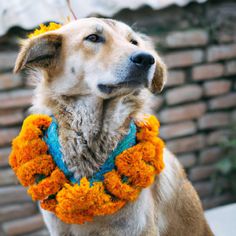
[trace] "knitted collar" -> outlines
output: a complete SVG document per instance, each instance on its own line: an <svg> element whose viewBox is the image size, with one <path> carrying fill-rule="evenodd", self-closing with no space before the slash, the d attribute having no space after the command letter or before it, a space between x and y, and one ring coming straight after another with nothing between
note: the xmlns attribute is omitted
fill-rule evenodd
<svg viewBox="0 0 236 236"><path fill-rule="evenodd" d="M153 116L145 116L141 122L131 122L129 133L117 146L100 169L92 178L88 179L84 177L78 182L74 181L72 173L67 168L63 161L57 134L57 123L53 118L46 115L31 115L24 120L21 132L12 142L12 151L9 158L9 163L23 186L29 187L28 192L31 196L33 200L39 200L42 208L52 212L60 219L66 223L73 224L82 224L88 221L92 221L95 216L102 216L112 214L116 212L129 202L137 199L142 189L151 185L156 177L164 168L163 157L164 142L158 137L159 123L157 119Z"/></svg>
<svg viewBox="0 0 236 236"><path fill-rule="evenodd" d="M119 142L115 149L110 153L106 161L105 162L95 174L89 179L90 184L91 186L94 182L103 181L104 179L104 175L114 169L115 169L115 158L125 150L135 145L136 143L136 133L137 129L135 123L131 120L128 134L124 136L125 137L121 140ZM59 168L72 183L80 183L80 180L77 181L74 177L74 173L70 171L66 165L63 159L63 155L61 151L61 146L58 137L58 125L56 120L55 117L52 117L52 121L50 125L46 131L44 133L43 139L46 143L48 147L48 151Z"/></svg>

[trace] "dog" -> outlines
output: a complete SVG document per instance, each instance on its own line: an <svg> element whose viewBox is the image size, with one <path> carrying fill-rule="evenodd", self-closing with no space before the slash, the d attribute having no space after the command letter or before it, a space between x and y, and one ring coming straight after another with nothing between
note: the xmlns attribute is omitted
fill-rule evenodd
<svg viewBox="0 0 236 236"><path fill-rule="evenodd" d="M153 44L147 36L133 31L130 27L123 23L111 19L95 18L87 18L73 21L56 30L25 40L16 61L14 72L18 72L25 68L33 71L37 78L37 83L31 112L52 115L56 117L59 127L59 137L65 162L76 179L86 176L91 177L105 161L109 154L129 130L130 119L137 121L142 120L146 113L152 113L151 105L154 98L153 94L161 92L166 80L166 66L155 50ZM116 213L112 215L96 217L93 222L89 222L82 225L65 224L50 212L41 210L51 236L87 236L91 235L102 236L206 236L213 235L205 219L201 204L197 194L191 184L187 179L184 171L177 159L171 152L165 149L164 154L165 168L161 174L157 176L153 185L143 190L136 201L128 204Z"/></svg>

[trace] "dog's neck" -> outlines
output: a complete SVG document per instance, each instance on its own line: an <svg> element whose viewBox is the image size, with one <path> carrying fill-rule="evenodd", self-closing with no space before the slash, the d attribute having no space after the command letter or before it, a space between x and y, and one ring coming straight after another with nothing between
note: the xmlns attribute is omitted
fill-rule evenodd
<svg viewBox="0 0 236 236"><path fill-rule="evenodd" d="M59 137L62 149L64 160L70 171L74 173L74 176L77 180L83 176L91 177L105 161L108 156L118 143L128 131L131 117L134 116L138 109L140 109L140 101L133 95L129 95L112 99L106 100L90 95L89 96L75 97L67 97L61 96L54 100L48 99L46 103L48 107L56 118L59 126Z"/></svg>

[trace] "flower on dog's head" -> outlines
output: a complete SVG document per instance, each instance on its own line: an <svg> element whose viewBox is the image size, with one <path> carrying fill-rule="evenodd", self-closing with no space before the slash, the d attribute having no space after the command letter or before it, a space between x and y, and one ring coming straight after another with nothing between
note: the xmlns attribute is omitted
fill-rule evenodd
<svg viewBox="0 0 236 236"><path fill-rule="evenodd" d="M62 27L62 26L63 25L59 24L53 22L50 22L48 26L44 25L45 24L40 24L38 29L34 29L36 30L34 32L29 34L28 37L28 38L32 38L34 37L50 31L56 30Z"/></svg>

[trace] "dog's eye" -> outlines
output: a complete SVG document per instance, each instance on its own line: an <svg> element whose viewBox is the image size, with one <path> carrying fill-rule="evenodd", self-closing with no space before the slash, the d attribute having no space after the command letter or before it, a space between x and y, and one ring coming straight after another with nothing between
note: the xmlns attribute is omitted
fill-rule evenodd
<svg viewBox="0 0 236 236"><path fill-rule="evenodd" d="M138 44L138 42L136 40L132 39L131 38L130 43L137 46Z"/></svg>
<svg viewBox="0 0 236 236"><path fill-rule="evenodd" d="M104 42L104 38L103 37L96 34L92 34L88 36L84 39L86 40L94 43Z"/></svg>

